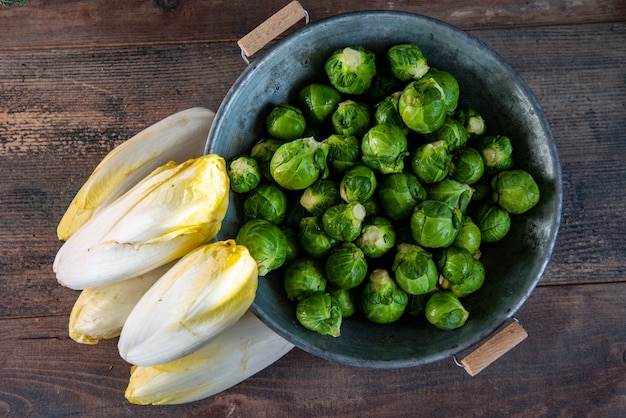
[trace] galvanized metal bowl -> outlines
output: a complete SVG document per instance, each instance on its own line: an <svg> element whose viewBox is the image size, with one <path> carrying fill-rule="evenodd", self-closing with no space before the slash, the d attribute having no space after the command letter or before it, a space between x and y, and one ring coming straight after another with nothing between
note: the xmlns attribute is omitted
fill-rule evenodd
<svg viewBox="0 0 626 418"><path fill-rule="evenodd" d="M323 64L332 50L349 45L361 45L376 52L382 52L396 43L415 43L420 46L430 65L452 73L460 84L461 104L474 106L486 118L489 133L508 135L513 142L515 166L530 171L541 189L541 201L527 214L512 216L512 228L507 238L495 245L485 245L482 261L487 272L484 287L463 301L471 315L464 327L453 331L441 331L421 320L409 318L387 325L376 325L357 315L343 321L340 337L323 336L305 329L295 319L295 305L286 298L281 276L273 272L260 279L258 291L252 310L264 323L298 347L314 355L351 366L385 368L417 366L447 358L481 341L514 315L531 294L549 262L559 228L562 200L562 186L560 166L556 145L547 120L537 100L525 82L502 58L478 39L459 29L437 20L419 15L389 11L366 11L338 15L308 25L277 43L246 69L229 91L218 111L207 141L206 153L217 153L228 159L249 151L254 143L265 136L264 119L272 106L284 102L294 103L299 89L307 83L324 79ZM231 193L230 207L218 239L233 238L243 222L241 197Z"/></svg>

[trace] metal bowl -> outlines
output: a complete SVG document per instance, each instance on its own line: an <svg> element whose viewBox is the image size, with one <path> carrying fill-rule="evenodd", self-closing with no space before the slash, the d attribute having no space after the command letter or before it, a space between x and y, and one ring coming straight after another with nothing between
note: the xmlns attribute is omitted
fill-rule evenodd
<svg viewBox="0 0 626 418"><path fill-rule="evenodd" d="M414 43L420 46L430 65L451 72L459 81L462 105L472 105L486 118L489 133L508 135L513 142L515 166L530 171L541 189L541 201L527 214L512 216L512 227L508 236L496 245L484 245L483 261L487 274L485 284L478 292L463 299L470 316L464 327L451 331L438 330L422 319L408 318L386 325L374 325L358 315L344 320L340 337L323 336L305 329L295 319L295 305L286 298L281 276L273 272L261 278L252 310L269 327L296 346L316 356L351 366L381 368L392 368L416 366L448 358L485 338L511 317L529 297L546 268L555 244L562 208L562 186L560 166L556 145L547 120L536 98L523 80L501 57L479 40L459 29L437 20L419 15L392 11L368 11L342 14L312 23L278 42L245 70L228 92L218 111L209 135L205 152L218 154L228 159L249 151L254 143L265 136L264 118L272 106L284 102L294 102L300 88L307 83L324 79L323 63L332 50L349 45L361 45L375 52L382 52L394 44ZM231 205L217 239L233 238L243 222L241 197L231 193Z"/></svg>

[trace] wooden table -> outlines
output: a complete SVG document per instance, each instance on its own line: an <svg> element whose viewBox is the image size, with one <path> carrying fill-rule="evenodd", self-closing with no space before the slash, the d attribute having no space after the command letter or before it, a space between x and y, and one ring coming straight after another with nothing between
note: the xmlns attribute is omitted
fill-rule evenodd
<svg viewBox="0 0 626 418"><path fill-rule="evenodd" d="M67 320L78 293L59 286L50 268L59 245L55 228L71 199L97 163L114 146L167 115L195 105L217 109L227 91L245 67L236 41L287 2L283 0L252 2L242 0L62 1L33 0L30 4L0 9L0 340L0 416L222 416L226 417L331 416L482 416L617 417L626 414L626 2L618 0L391 1L301 0L313 20L358 9L393 9L429 15L469 31L501 54L527 81L544 108L558 144L562 166L564 193L562 223L554 255L538 287L517 314L530 337L474 378L466 374L451 359L415 368L387 370L352 368L334 364L297 349L252 378L210 399L175 407L133 406L123 398L130 367L118 357L115 340L92 346L79 346L67 336Z"/></svg>

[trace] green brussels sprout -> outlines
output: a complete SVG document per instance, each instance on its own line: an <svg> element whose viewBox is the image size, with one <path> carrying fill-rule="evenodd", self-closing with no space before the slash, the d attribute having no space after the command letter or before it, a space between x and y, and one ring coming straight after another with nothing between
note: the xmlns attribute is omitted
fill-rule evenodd
<svg viewBox="0 0 626 418"><path fill-rule="evenodd" d="M351 46L333 51L325 63L325 71L331 84L340 92L346 94L360 95L365 93L369 90L373 78L376 74L375 54L367 50L360 46Z"/></svg>
<svg viewBox="0 0 626 418"><path fill-rule="evenodd" d="M441 201L449 204L454 207L459 209L461 213L465 213L470 202L474 191L469 185L459 182L449 177L445 177L442 181L435 183L424 185L427 193L427 199Z"/></svg>
<svg viewBox="0 0 626 418"><path fill-rule="evenodd" d="M264 276L271 271L280 268L286 260L289 245L288 240L284 232L277 226L263 219L254 219L244 223L237 233L235 240L238 244L247 247L251 255L257 263L258 267L258 275Z"/></svg>
<svg viewBox="0 0 626 418"><path fill-rule="evenodd" d="M329 283L335 287L341 289L352 289L358 286L365 280L368 270L368 266L363 251L353 243L348 242L344 242L332 249L326 261L325 266L326 277Z"/></svg>
<svg viewBox="0 0 626 418"><path fill-rule="evenodd" d="M395 173L384 176L380 184L377 189L377 195L379 200L385 204L380 206L382 211L389 219L395 221L409 220L415 206L422 201L426 199L426 191L414 174L405 172L403 173Z"/></svg>
<svg viewBox="0 0 626 418"><path fill-rule="evenodd" d="M337 109L338 105L341 101L341 95L335 88L327 84L321 83L312 83L301 89L298 96L298 104L306 120L314 124L321 124L331 117L332 113Z"/></svg>
<svg viewBox="0 0 626 418"><path fill-rule="evenodd" d="M264 219L274 224L279 224L283 222L286 216L288 203L286 195L280 187L273 183L263 183L247 194L243 202L244 220L246 221L259 218Z"/></svg>
<svg viewBox="0 0 626 418"><path fill-rule="evenodd" d="M373 196L362 203L366 211L366 217L381 215L381 207L375 196Z"/></svg>
<svg viewBox="0 0 626 418"><path fill-rule="evenodd" d="M425 138L428 142L443 141L446 143L449 153L452 154L456 151L462 149L466 144L469 138L467 132L461 123L451 117L447 116L442 126L435 131L426 135Z"/></svg>
<svg viewBox="0 0 626 418"><path fill-rule="evenodd" d="M460 93L459 89L459 85L455 77L448 72L435 68L431 68L424 76L424 78L432 78L440 85L444 92L445 97L446 111L449 115L453 114L457 107Z"/></svg>
<svg viewBox="0 0 626 418"><path fill-rule="evenodd" d="M339 241L331 237L325 232L321 221L316 217L306 217L301 220L298 236L300 245L304 252L313 257L319 259L327 257L333 247L337 245Z"/></svg>
<svg viewBox="0 0 626 418"><path fill-rule="evenodd" d="M410 220L410 225L412 236L416 243L423 247L430 248L441 248L450 246L458 233L462 220L461 212L447 203L433 200L425 200L416 206Z"/></svg>
<svg viewBox="0 0 626 418"><path fill-rule="evenodd" d="M486 123L482 116L478 112L477 110L471 107L463 107L465 108L458 109L455 113L455 118L461 122L470 136L470 139L476 138L485 134L486 132Z"/></svg>
<svg viewBox="0 0 626 418"><path fill-rule="evenodd" d="M280 227L284 233L286 237L288 242L288 246L286 256L286 262L296 260L300 255L300 248L297 231L292 228L280 224Z"/></svg>
<svg viewBox="0 0 626 418"><path fill-rule="evenodd" d="M322 222L324 230L328 236L336 240L349 242L353 241L360 235L362 224L366 214L364 206L358 202L352 202L350 203L341 203L331 207L322 215Z"/></svg>
<svg viewBox="0 0 626 418"><path fill-rule="evenodd" d="M383 324L395 322L401 317L408 303L408 296L396 283L385 269L375 269L370 275L359 296L359 309L367 319L375 323Z"/></svg>
<svg viewBox="0 0 626 418"><path fill-rule="evenodd" d="M340 103L331 117L332 124L336 134L343 135L360 137L369 129L372 117L370 109L366 104L352 100L347 100Z"/></svg>
<svg viewBox="0 0 626 418"><path fill-rule="evenodd" d="M466 249L452 246L440 250L436 256L436 261L438 270L443 278L453 283L462 283L469 274L472 269L472 264L475 259Z"/></svg>
<svg viewBox="0 0 626 418"><path fill-rule="evenodd" d="M452 244L453 246L466 249L472 256L476 257L480 255L481 235L480 229L473 221L471 217L467 216L463 216L461 226L455 239Z"/></svg>
<svg viewBox="0 0 626 418"><path fill-rule="evenodd" d="M407 137L398 126L380 124L374 126L366 132L362 139L361 145L362 157L362 162L371 168L379 171L384 174L397 173L402 172L404 168L404 158L409 155L407 148Z"/></svg>
<svg viewBox="0 0 626 418"><path fill-rule="evenodd" d="M324 275L324 270L321 264L312 258L305 257L296 259L286 264L284 274L284 288L288 298L293 301L299 300L306 295L315 292L323 292L326 287L327 281Z"/></svg>
<svg viewBox="0 0 626 418"><path fill-rule="evenodd" d="M377 75L373 78L371 86L367 93L367 98L372 102L378 102L382 100L393 92L401 89L404 83L396 77L393 74L388 67L384 67L380 68L377 68Z"/></svg>
<svg viewBox="0 0 626 418"><path fill-rule="evenodd" d="M441 181L448 175L451 164L451 158L448 152L446 143L443 141L435 141L437 142L423 144L416 150L411 161L411 167L413 172L422 183L435 183Z"/></svg>
<svg viewBox="0 0 626 418"><path fill-rule="evenodd" d="M361 154L360 141L357 137L350 135L345 135L333 134L321 141L329 146L329 152L327 162L329 167L333 172L342 173L353 167L361 162Z"/></svg>
<svg viewBox="0 0 626 418"><path fill-rule="evenodd" d="M513 160L512 156L513 150L512 145L509 138L503 135L494 135L481 138L478 142L477 149L483 158L485 167L485 173L489 175L497 174L497 172L510 169L513 165Z"/></svg>
<svg viewBox="0 0 626 418"><path fill-rule="evenodd" d="M241 155L228 162L227 167L227 173L229 177L231 189L238 193L246 193L252 190L258 186L261 180L262 176L260 167L257 161L249 155Z"/></svg>
<svg viewBox="0 0 626 418"><path fill-rule="evenodd" d="M377 180L376 175L373 170L366 166L362 165L357 165L346 172L340 181L339 188L341 198L347 203L356 202L364 202L368 200L374 195L377 185Z"/></svg>
<svg viewBox="0 0 626 418"><path fill-rule="evenodd" d="M319 178L326 178L329 172L326 160L328 153L328 145L317 141L311 137L297 139L285 143L278 148L274 154L270 162L270 172L275 181L282 187L289 190L302 190L313 184Z"/></svg>
<svg viewBox="0 0 626 418"><path fill-rule="evenodd" d="M456 180L462 183L469 184L474 184L484 175L484 162L480 153L475 149L470 147L466 147L451 156L451 163L449 171L449 175Z"/></svg>
<svg viewBox="0 0 626 418"><path fill-rule="evenodd" d="M274 154L279 147L285 143L284 141L272 138L267 139L263 139L257 142L252 148L249 155L256 160L260 168L263 179L273 182L274 180L270 172L270 163Z"/></svg>
<svg viewBox="0 0 626 418"><path fill-rule="evenodd" d="M395 256L392 268L397 283L400 288L410 295L419 295L428 293L435 290L439 276L435 262L429 252L417 245L403 243L398 246L398 251Z"/></svg>
<svg viewBox="0 0 626 418"><path fill-rule="evenodd" d="M347 318L353 316L357 312L358 308L358 299L355 290L351 289L340 289L329 286L329 288L327 291L331 296L336 301L340 308L341 312L343 318Z"/></svg>
<svg viewBox="0 0 626 418"><path fill-rule="evenodd" d="M478 204L472 212L472 218L481 231L481 240L484 242L495 242L500 240L506 236L511 226L511 219L508 211L493 203L485 201Z"/></svg>
<svg viewBox="0 0 626 418"><path fill-rule="evenodd" d="M526 171L519 168L514 170L500 172L492 178L491 183L493 191L492 200L510 213L517 214L521 214L531 209L538 203L540 196L539 188L533 177Z"/></svg>
<svg viewBox="0 0 626 418"><path fill-rule="evenodd" d="M403 81L416 80L424 76L430 68L420 48L414 44L397 44L388 49L387 54L387 60L391 71L395 77Z"/></svg>
<svg viewBox="0 0 626 418"><path fill-rule="evenodd" d="M426 294L416 295L408 294L408 302L405 311L406 314L414 316L421 316L425 315L426 309L426 304L432 293L424 293Z"/></svg>
<svg viewBox="0 0 626 418"><path fill-rule="evenodd" d="M381 101L376 103L374 107L374 123L378 125L383 124L395 126L401 129L404 134L408 134L409 130L404 123L399 113L398 107L399 99L402 93L401 91L392 94L386 97Z"/></svg>
<svg viewBox="0 0 626 418"><path fill-rule="evenodd" d="M451 282L445 279L442 282L442 288L451 291L457 298L465 297L480 289L484 283L485 277L485 270L483 264L478 260L473 257L468 274L459 282Z"/></svg>
<svg viewBox="0 0 626 418"><path fill-rule="evenodd" d="M301 137L304 132L306 125L306 120L301 110L287 103L283 103L274 107L265 120L268 133L275 138L285 140L293 140Z"/></svg>
<svg viewBox="0 0 626 418"><path fill-rule="evenodd" d="M301 325L307 329L318 333L322 335L329 335L335 337L339 337L342 320L341 308L337 302L329 293L321 292L317 292L308 294L298 301L296 308L296 317Z"/></svg>
<svg viewBox="0 0 626 418"><path fill-rule="evenodd" d="M460 327L464 325L469 317L469 312L463 306L459 299L453 294L447 291L437 291L429 298L426 304L426 309L425 316L429 323L442 330L452 330Z"/></svg>
<svg viewBox="0 0 626 418"><path fill-rule="evenodd" d="M354 243L361 249L366 256L373 258L377 258L381 257L388 252L395 245L396 235L394 227L391 221L381 216L374 216L365 219L362 225L361 233Z"/></svg>
<svg viewBox="0 0 626 418"><path fill-rule="evenodd" d="M300 199L300 204L310 213L316 216L320 216L329 208L341 202L341 198L338 183L329 179L320 179L305 189Z"/></svg>
<svg viewBox="0 0 626 418"><path fill-rule="evenodd" d="M445 93L439 84L431 78L412 82L405 87L400 97L398 106L400 115L406 126L412 130L420 134L425 134L433 132L443 125L447 114L446 112Z"/></svg>

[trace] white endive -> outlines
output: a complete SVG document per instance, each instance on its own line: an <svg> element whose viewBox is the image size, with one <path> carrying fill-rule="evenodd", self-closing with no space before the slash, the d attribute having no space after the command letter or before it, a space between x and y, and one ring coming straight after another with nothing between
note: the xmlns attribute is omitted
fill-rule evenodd
<svg viewBox="0 0 626 418"><path fill-rule="evenodd" d="M158 280L137 303L125 322L118 343L118 350L123 359L134 365L151 366L169 362L191 353L207 343L220 332L234 324L248 309L254 300L258 283L258 265L245 246L237 245L233 239L206 244L192 251L183 257Z"/></svg>
<svg viewBox="0 0 626 418"><path fill-rule="evenodd" d="M193 353L174 361L159 366L145 367L134 366L131 370L131 376L125 394L126 399L133 404L181 404L195 401L215 395L239 383L271 365L290 351L294 346L279 336L261 322L258 318L248 311L240 320L231 327L223 331L207 345Z"/></svg>
<svg viewBox="0 0 626 418"><path fill-rule="evenodd" d="M200 107L193 107L169 116L142 131L113 149L98 165L73 199L57 228L58 239L66 240L99 210L115 200L155 169L170 161L179 163L188 159L201 156L215 115L213 111Z"/></svg>
<svg viewBox="0 0 626 418"><path fill-rule="evenodd" d="M85 289L81 292L74 305L69 318L69 335L74 341L84 344L96 344L101 340L113 338L119 336L125 321L136 304L147 291L174 263L171 263L141 275L109 285Z"/></svg>
<svg viewBox="0 0 626 418"><path fill-rule="evenodd" d="M60 284L75 290L106 285L145 273L180 257L213 238L219 230L228 206L229 181L224 158L210 154L178 164L169 163L157 169L134 186L126 193L101 210L70 237L60 248L53 263L53 269Z"/></svg>

